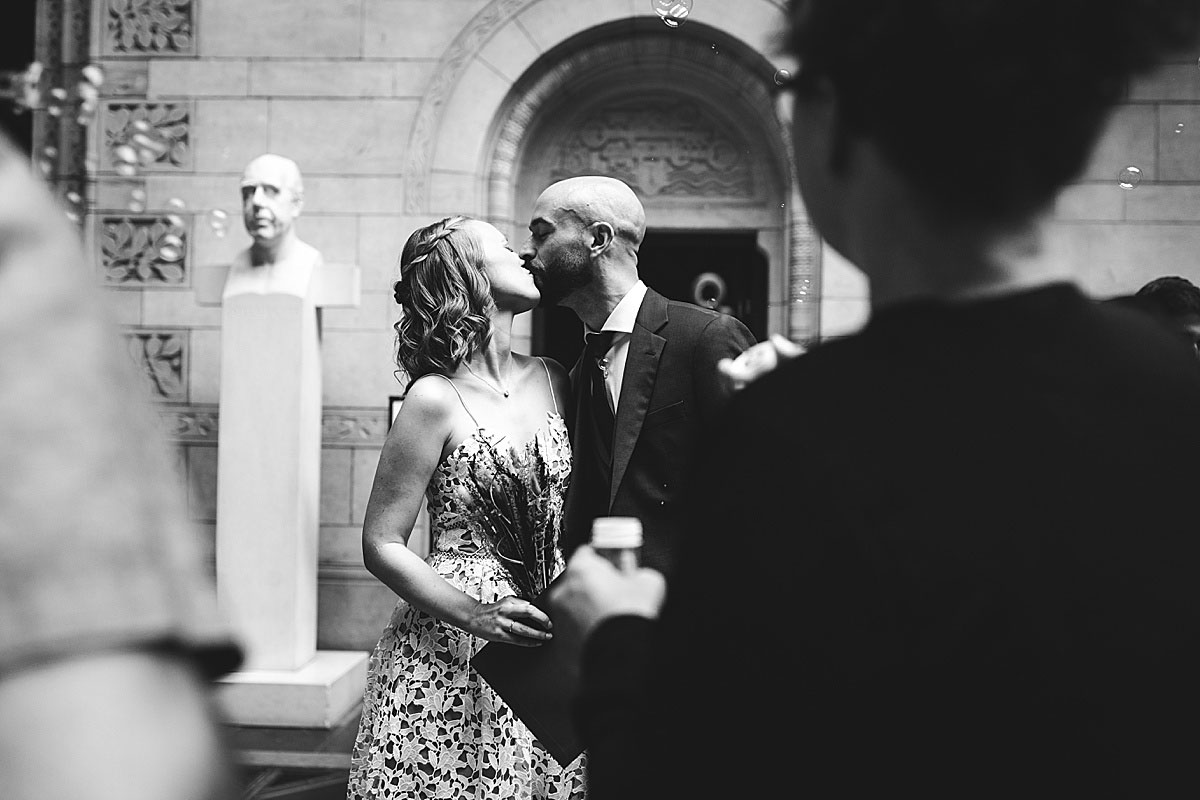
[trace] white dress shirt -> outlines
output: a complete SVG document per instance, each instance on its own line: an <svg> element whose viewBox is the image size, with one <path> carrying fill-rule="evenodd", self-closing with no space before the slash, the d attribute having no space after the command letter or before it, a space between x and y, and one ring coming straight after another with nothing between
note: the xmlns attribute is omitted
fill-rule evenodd
<svg viewBox="0 0 1200 800"><path fill-rule="evenodd" d="M640 307L647 291L647 286L639 279L615 307L602 326L601 331L614 331L613 341L607 354L608 370L605 381L609 405L615 417L623 381L623 377L631 336Z"/></svg>

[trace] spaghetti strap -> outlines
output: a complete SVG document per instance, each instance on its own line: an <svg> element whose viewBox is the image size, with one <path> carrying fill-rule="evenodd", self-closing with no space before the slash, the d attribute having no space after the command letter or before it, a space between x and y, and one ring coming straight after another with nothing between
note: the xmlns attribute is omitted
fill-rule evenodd
<svg viewBox="0 0 1200 800"><path fill-rule="evenodd" d="M547 377L548 383L550 390L555 413L561 416L557 405L557 401L553 383L548 367L544 358L540 356L538 356L539 361L541 362Z"/></svg>
<svg viewBox="0 0 1200 800"><path fill-rule="evenodd" d="M442 378L448 382L458 397L462 406L471 418L477 428L481 427L467 405L464 399L458 389L453 380L446 376L439 373L434 373L432 372L427 374Z"/></svg>

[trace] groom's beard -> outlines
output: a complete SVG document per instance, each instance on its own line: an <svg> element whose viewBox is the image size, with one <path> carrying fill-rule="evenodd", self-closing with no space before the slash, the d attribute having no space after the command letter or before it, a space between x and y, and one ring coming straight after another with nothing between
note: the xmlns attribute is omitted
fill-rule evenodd
<svg viewBox="0 0 1200 800"><path fill-rule="evenodd" d="M530 264L530 269L541 295L539 305L543 307L558 305L569 295L578 289L588 285L593 279L589 260L585 253L574 251L567 251L559 254L553 266L548 267L539 259L534 259Z"/></svg>

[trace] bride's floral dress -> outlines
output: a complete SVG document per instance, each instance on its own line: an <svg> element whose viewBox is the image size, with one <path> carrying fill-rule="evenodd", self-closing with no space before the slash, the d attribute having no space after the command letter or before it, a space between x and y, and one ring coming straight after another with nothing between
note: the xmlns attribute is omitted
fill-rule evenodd
<svg viewBox="0 0 1200 800"><path fill-rule="evenodd" d="M584 754L564 770L468 663L485 641L416 609L401 599L370 658L361 721L353 751L348 798L472 798L494 800L585 797ZM532 596L564 567L558 543L564 495L569 481L571 455L566 425L557 412L549 412L546 425L522 448L479 427L438 465L426 491L431 531L430 566L450 583L485 603L510 595Z"/></svg>

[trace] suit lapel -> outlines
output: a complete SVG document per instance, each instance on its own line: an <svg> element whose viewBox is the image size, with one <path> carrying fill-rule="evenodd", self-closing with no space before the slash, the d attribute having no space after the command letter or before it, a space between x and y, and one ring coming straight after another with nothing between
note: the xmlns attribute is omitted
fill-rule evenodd
<svg viewBox="0 0 1200 800"><path fill-rule="evenodd" d="M667 323L667 301L653 290L648 290L638 313L629 344L615 424L615 435L609 500L610 506L623 477L640 434L653 391L660 359L666 339L656 333Z"/></svg>

